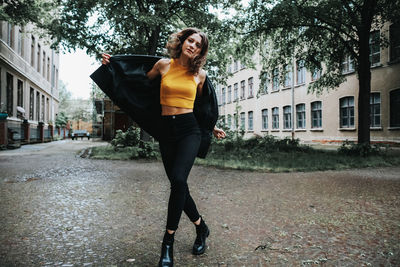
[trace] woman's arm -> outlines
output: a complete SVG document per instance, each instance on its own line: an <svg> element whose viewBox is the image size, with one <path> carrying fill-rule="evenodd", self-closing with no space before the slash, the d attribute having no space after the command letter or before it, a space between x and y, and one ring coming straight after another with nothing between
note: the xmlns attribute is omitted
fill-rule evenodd
<svg viewBox="0 0 400 267"><path fill-rule="evenodd" d="M147 76L149 79L153 79L159 76L164 74L168 71L170 62L170 59L164 59L166 58L162 59L161 59L156 62L153 67L148 73L147 71Z"/></svg>
<svg viewBox="0 0 400 267"><path fill-rule="evenodd" d="M198 82L197 87L197 94L198 96L202 95L202 91L204 83L205 83L206 77L206 73L202 68L199 72L199 74L195 77L197 84Z"/></svg>

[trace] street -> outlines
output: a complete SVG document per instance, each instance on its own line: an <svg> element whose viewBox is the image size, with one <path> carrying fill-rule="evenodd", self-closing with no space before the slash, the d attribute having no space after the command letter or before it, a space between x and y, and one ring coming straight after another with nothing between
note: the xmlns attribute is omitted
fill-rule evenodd
<svg viewBox="0 0 400 267"><path fill-rule="evenodd" d="M194 165L189 180L191 193L211 232L206 253L200 256L191 256L191 249L195 236L195 229L184 213L175 237L174 254L176 266L339 266L400 266L400 167L303 173L268 173L227 170ZM0 266L157 266L165 223L169 184L160 161L139 160L135 161L117 161L95 160L80 157L79 151L90 146L105 145L105 142L64 140L48 143L23 146L19 149L0 151Z"/></svg>

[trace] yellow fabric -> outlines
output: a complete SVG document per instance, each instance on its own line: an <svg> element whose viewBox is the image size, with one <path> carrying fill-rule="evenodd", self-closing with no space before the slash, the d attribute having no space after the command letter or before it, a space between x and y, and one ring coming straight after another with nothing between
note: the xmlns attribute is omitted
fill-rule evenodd
<svg viewBox="0 0 400 267"><path fill-rule="evenodd" d="M193 75L188 72L187 68L181 65L175 60L171 58L170 67L166 74L162 76L160 90L160 101L161 105L171 106L175 107L188 108L192 109L194 105L194 101L196 96L197 86Z"/></svg>

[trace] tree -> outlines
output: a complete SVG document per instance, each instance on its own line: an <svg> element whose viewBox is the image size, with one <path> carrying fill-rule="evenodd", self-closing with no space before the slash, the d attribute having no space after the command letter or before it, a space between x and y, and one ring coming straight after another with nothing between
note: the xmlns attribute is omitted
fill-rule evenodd
<svg viewBox="0 0 400 267"><path fill-rule="evenodd" d="M35 23L39 27L44 25L48 23L51 16L49 15L56 6L55 1L45 0L22 0L18 1L14 0L0 0L0 21L7 21L14 24L23 25L27 24L29 22Z"/></svg>
<svg viewBox="0 0 400 267"><path fill-rule="evenodd" d="M371 88L370 51L371 30L381 30L386 22L398 22L400 18L400 0L304 0L300 1L292 0L252 0L242 17L238 20L241 26L246 29L242 43L238 50L242 55L251 54L261 47L264 69L270 71L278 66L287 65L292 58L305 60L305 65L308 69L313 70L324 68L321 78L309 87L310 91L320 92L325 89L333 89L346 80L342 73L342 63L345 56L349 56L353 59L359 83L358 110L358 143L370 143L370 130L369 105ZM388 45L382 34L375 42L382 46ZM270 49L266 55L266 43Z"/></svg>
<svg viewBox="0 0 400 267"><path fill-rule="evenodd" d="M111 54L136 54L163 55L168 36L177 30L186 27L197 27L208 33L212 47L208 62L208 68L212 74L226 69L222 67L228 60L229 56L228 49L233 44L229 39L233 29L231 24L221 21L215 13L210 12L210 8L224 9L230 7L237 7L239 0L185 0L181 1L171 0L154 1L150 0L117 0L113 1L105 0L66 0L61 2L58 14L51 24L46 27L56 44L60 44L68 50L79 48L86 49L88 54L93 55L99 58L101 52L107 52Z"/></svg>
<svg viewBox="0 0 400 267"><path fill-rule="evenodd" d="M67 90L66 84L61 80L59 82L59 92L58 90L59 96L58 95L59 103L59 111L64 113L68 110L70 101L71 101L72 97L72 96L71 92Z"/></svg>

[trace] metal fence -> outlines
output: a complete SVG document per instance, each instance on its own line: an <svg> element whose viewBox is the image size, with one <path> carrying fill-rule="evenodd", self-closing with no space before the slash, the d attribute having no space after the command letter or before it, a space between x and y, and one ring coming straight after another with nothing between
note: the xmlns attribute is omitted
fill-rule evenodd
<svg viewBox="0 0 400 267"><path fill-rule="evenodd" d="M23 141L24 139L24 130L23 125L16 125L11 124L8 128L8 132L10 135L10 139L13 141Z"/></svg>
<svg viewBox="0 0 400 267"><path fill-rule="evenodd" d="M33 142L38 141L40 138L39 128L36 126L34 127L30 127L30 141Z"/></svg>
<svg viewBox="0 0 400 267"><path fill-rule="evenodd" d="M51 129L47 128L48 129L44 129L44 139L51 139Z"/></svg>

